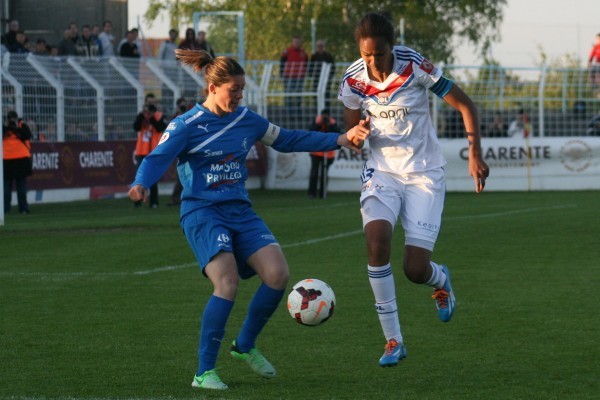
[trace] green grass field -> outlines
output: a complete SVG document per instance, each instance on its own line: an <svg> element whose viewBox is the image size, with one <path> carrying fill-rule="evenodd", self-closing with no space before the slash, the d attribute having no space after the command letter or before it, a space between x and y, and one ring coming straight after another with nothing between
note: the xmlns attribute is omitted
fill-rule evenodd
<svg viewBox="0 0 600 400"><path fill-rule="evenodd" d="M197 344L201 310L211 291L210 282L201 275L178 223L178 210L170 207L134 209L126 199L32 206L32 215L8 214L0 233L0 399L498 399L599 399L600 319L597 309L600 290L600 192L490 193L448 193L443 226L433 259L451 266L458 305L454 319L446 325L438 321L429 288L408 282L401 270L403 236L400 229L396 232L393 260L400 311L408 357L395 368L381 369L377 364L385 342L379 326L366 273L366 256L356 193L332 193L326 201L307 201L304 192L276 191L252 191L254 206L281 242L292 272L291 283L313 276L331 284L337 296L336 314L324 325L311 328L294 323L283 302L257 344L276 367L279 375L270 381L255 376L245 364L231 358L227 351L241 324L250 297L260 282L256 279L242 282L238 300L231 316L218 363L220 376L231 388L225 392L198 391L189 387L197 365Z"/></svg>

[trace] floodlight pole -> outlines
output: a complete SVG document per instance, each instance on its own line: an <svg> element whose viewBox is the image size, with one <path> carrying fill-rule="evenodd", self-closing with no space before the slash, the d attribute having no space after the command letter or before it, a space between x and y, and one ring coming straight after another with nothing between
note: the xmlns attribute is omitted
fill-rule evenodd
<svg viewBox="0 0 600 400"><path fill-rule="evenodd" d="M316 21L313 17L311 20L311 43L312 53L314 54L316 51Z"/></svg>
<svg viewBox="0 0 600 400"><path fill-rule="evenodd" d="M404 45L405 43L405 35L404 37L405 29L405 21L403 17L401 19L400 17L399 28L399 39L400 45Z"/></svg>

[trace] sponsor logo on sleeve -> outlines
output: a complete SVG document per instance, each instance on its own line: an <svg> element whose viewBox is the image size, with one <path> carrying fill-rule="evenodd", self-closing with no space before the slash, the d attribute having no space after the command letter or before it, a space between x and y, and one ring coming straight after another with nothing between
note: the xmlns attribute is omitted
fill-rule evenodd
<svg viewBox="0 0 600 400"><path fill-rule="evenodd" d="M160 139L158 144L160 145L161 144L167 141L170 135L169 136L169 132L164 132Z"/></svg>
<svg viewBox="0 0 600 400"><path fill-rule="evenodd" d="M177 127L177 123L174 121L173 121L167 126L166 130L173 130Z"/></svg>
<svg viewBox="0 0 600 400"><path fill-rule="evenodd" d="M419 68L430 75L434 68L434 65L428 60L424 58L419 67Z"/></svg>

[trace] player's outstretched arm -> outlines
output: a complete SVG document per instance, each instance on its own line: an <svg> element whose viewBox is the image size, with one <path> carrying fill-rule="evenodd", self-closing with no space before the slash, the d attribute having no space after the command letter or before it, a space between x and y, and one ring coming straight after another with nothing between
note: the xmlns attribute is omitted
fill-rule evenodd
<svg viewBox="0 0 600 400"><path fill-rule="evenodd" d="M489 168L483 159L479 129L480 126L478 112L476 107L470 98L464 93L460 87L454 84L444 99L447 103L461 113L466 131L466 135L469 142L469 174L473 177L476 191L478 193L484 190L486 180L489 174Z"/></svg>
<svg viewBox="0 0 600 400"><path fill-rule="evenodd" d="M128 196L132 201L136 202L140 201L147 202L148 198L148 190L141 185L135 185L129 190L128 195Z"/></svg>

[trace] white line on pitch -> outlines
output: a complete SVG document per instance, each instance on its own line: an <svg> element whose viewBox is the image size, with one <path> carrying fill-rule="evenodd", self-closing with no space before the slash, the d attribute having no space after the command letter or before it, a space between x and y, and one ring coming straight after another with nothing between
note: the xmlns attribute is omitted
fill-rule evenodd
<svg viewBox="0 0 600 400"><path fill-rule="evenodd" d="M562 205L522 209L513 210L501 212L483 214L475 215L468 215L451 217L443 218L443 220L461 220L468 219L485 218L502 216L535 212L545 210L555 209L574 208L578 207L574 204L565 204L567 205Z"/></svg>
<svg viewBox="0 0 600 400"><path fill-rule="evenodd" d="M185 264L166 266L146 270L127 272L0 272L0 276L21 276L54 277L75 277L80 276L84 277L87 276L100 277L123 276L134 276L147 275L159 272L177 270L197 265L196 263L185 263Z"/></svg>
<svg viewBox="0 0 600 400"><path fill-rule="evenodd" d="M282 249L295 247L306 245L322 242L355 235L360 234L364 231L360 230L356 230L342 233L309 240L293 243L281 245Z"/></svg>
<svg viewBox="0 0 600 400"><path fill-rule="evenodd" d="M134 276L147 275L160 272L171 271L196 266L198 263L187 263L178 265L166 266L145 270L129 272L31 272L0 272L0 276L27 276L50 277L65 277L88 276L100 277L105 276ZM443 218L446 220L460 220L482 218L487 218L518 214L530 213L545 210L554 209L574 208L578 206L572 204L512 210L508 211L475 215L469 215ZM281 245L282 249L298 247L337 239L362 234L362 229L350 231L341 233L303 241Z"/></svg>
<svg viewBox="0 0 600 400"><path fill-rule="evenodd" d="M485 218L503 216L507 215L527 213L550 209L573 208L577 205L569 204L571 205L564 205L532 208L485 214L460 216L444 218L444 220L460 220L478 218ZM360 230L356 230L314 239L283 245L282 248L288 248L295 247L317 243L355 235L362 234L363 230L361 228Z"/></svg>

